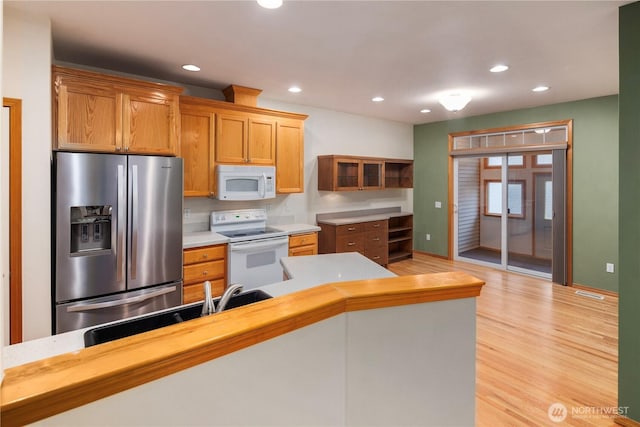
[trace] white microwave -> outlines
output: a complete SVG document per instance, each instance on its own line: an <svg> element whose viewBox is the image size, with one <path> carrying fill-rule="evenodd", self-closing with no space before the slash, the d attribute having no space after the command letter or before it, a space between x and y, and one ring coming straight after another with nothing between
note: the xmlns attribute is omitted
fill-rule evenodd
<svg viewBox="0 0 640 427"><path fill-rule="evenodd" d="M274 166L232 165L216 165L217 191L217 199L222 200L257 200L275 198L276 194L276 170Z"/></svg>

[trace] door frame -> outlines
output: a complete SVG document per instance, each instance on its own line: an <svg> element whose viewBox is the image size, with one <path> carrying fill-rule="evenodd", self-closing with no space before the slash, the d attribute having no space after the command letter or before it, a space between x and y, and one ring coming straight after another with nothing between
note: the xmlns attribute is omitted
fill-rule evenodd
<svg viewBox="0 0 640 427"><path fill-rule="evenodd" d="M22 100L13 98L3 98L3 107L9 108L9 234L10 296L9 307L10 321L10 343L13 344L22 342L23 327L22 320L23 309L22 304L22 150L21 146L22 138Z"/></svg>
<svg viewBox="0 0 640 427"><path fill-rule="evenodd" d="M453 228L454 220L454 181L455 177L454 166L454 155L450 154L454 151L454 137L464 136L522 131L534 128L561 126L567 126L566 157L566 209L565 216L566 238L565 246L566 248L566 285L573 286L573 206L573 119L567 119L565 120L541 122L496 128L485 129L451 133L448 136L448 212L448 260L454 260L454 232ZM499 151L501 147L497 147L496 153Z"/></svg>

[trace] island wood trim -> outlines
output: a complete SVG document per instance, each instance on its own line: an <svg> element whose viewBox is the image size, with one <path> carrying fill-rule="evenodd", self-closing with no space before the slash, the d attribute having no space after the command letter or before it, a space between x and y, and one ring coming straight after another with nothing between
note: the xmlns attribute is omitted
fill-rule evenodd
<svg viewBox="0 0 640 427"><path fill-rule="evenodd" d="M224 312L96 346L7 369L0 391L0 425L5 426L17 426L31 423L197 365L340 314L347 312L435 301L475 297L479 295L484 282L466 273L453 272L345 282L323 285Z"/></svg>

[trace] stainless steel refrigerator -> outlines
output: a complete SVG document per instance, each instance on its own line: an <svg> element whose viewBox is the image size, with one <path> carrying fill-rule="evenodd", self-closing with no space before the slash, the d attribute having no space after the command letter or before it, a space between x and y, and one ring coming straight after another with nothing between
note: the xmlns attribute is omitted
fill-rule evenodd
<svg viewBox="0 0 640 427"><path fill-rule="evenodd" d="M54 215L55 227L53 246L55 257L53 268L53 333L59 333L159 310L182 304L182 202L183 176L182 159L167 157L58 152L54 156Z"/></svg>

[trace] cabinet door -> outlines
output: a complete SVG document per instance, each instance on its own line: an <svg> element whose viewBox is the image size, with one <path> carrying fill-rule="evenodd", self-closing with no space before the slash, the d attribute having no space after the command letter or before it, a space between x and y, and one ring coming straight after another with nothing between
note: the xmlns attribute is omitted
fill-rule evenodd
<svg viewBox="0 0 640 427"><path fill-rule="evenodd" d="M177 97L166 98L143 94L131 94L125 93L123 97L123 140L124 150L129 153L142 154L173 155L177 154L176 114L178 110Z"/></svg>
<svg viewBox="0 0 640 427"><path fill-rule="evenodd" d="M216 127L215 154L216 162L221 163L229 163L246 164L246 146L248 131L248 119L242 116L221 113L216 115Z"/></svg>
<svg viewBox="0 0 640 427"><path fill-rule="evenodd" d="M57 136L55 143L57 149L66 150L112 152L120 151L122 140L122 94L117 92L110 87L90 84L62 83L60 79L56 81L57 99Z"/></svg>
<svg viewBox="0 0 640 427"><path fill-rule="evenodd" d="M276 125L275 121L259 118L250 118L248 121L248 132L247 155L248 163L262 165L275 165L276 143Z"/></svg>
<svg viewBox="0 0 640 427"><path fill-rule="evenodd" d="M184 162L184 197L206 197L214 194L214 158L213 154L214 144L214 114L192 113L188 111L181 111L181 156Z"/></svg>
<svg viewBox="0 0 640 427"><path fill-rule="evenodd" d="M304 190L304 130L302 121L279 121L277 124L276 141L276 179L277 193L302 193Z"/></svg>
<svg viewBox="0 0 640 427"><path fill-rule="evenodd" d="M361 164L361 172L362 174L360 182L360 189L365 190L378 190L383 188L383 162L379 161L363 160Z"/></svg>
<svg viewBox="0 0 640 427"><path fill-rule="evenodd" d="M362 164L359 160L345 159L336 159L334 167L335 175L334 180L335 186L335 190L349 191L358 190L361 188L360 178L361 176L361 168Z"/></svg>

